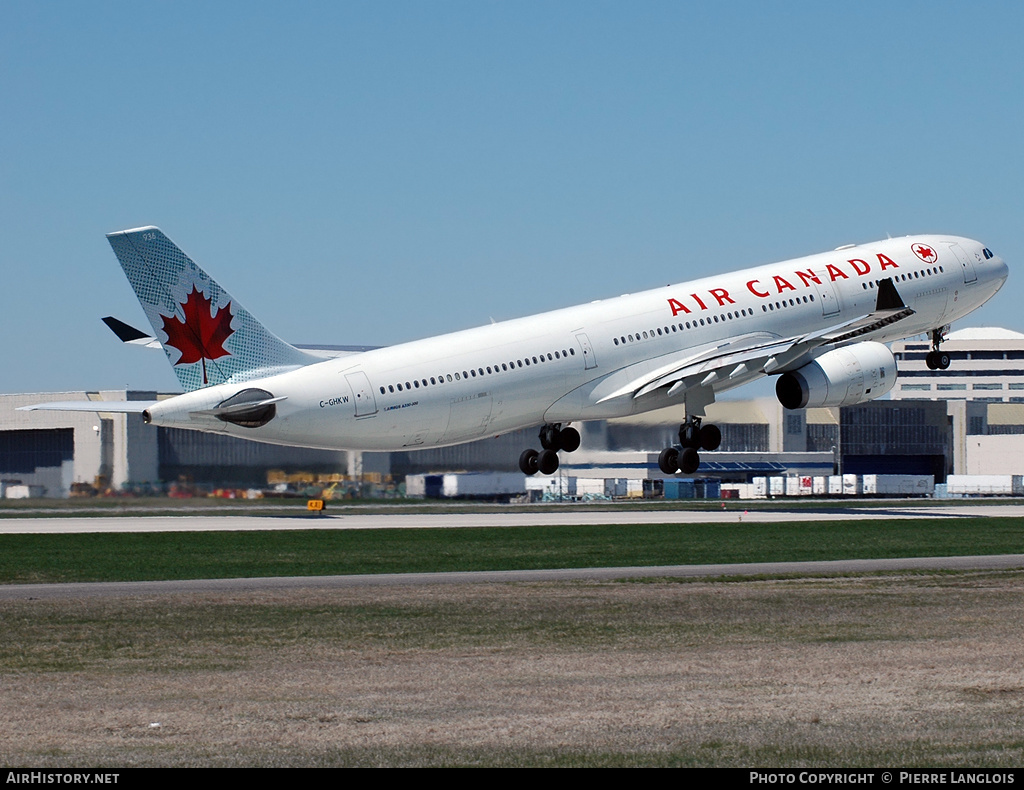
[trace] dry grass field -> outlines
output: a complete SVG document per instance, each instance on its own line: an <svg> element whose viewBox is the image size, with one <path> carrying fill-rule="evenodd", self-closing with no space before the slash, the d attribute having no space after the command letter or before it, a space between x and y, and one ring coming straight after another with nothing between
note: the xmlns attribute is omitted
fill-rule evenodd
<svg viewBox="0 0 1024 790"><path fill-rule="evenodd" d="M1020 766L1024 761L1024 572L979 572L816 579L623 583L504 584L268 592L249 596L203 594L141 598L0 602L0 763L29 767L168 766L648 765L719 766Z"/></svg>

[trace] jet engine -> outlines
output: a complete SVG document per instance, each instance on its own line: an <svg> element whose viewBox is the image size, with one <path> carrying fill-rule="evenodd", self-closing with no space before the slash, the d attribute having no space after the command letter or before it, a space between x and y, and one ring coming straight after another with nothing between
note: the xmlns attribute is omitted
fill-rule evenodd
<svg viewBox="0 0 1024 790"><path fill-rule="evenodd" d="M776 394L781 404L789 410L809 407L853 405L875 399L889 392L895 384L897 376L896 362L889 348L877 342L863 342L832 350L797 370L782 374L776 382Z"/></svg>

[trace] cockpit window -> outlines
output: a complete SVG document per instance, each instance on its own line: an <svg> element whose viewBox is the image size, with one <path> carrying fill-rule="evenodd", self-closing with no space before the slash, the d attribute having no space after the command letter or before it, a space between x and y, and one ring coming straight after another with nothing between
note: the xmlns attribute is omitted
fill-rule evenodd
<svg viewBox="0 0 1024 790"><path fill-rule="evenodd" d="M990 250L988 248L984 248L983 250L983 254L986 259L990 259L994 257L994 253Z"/></svg>

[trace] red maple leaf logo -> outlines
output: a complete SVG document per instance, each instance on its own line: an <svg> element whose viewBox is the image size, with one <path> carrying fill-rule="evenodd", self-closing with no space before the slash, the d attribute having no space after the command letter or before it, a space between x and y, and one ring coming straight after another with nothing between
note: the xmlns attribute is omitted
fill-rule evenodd
<svg viewBox="0 0 1024 790"><path fill-rule="evenodd" d="M231 355L223 346L224 341L235 332L230 326L233 315L230 310L231 302L211 313L211 301L194 286L181 307L185 317L184 322L176 316L163 316L163 330L168 336L166 344L178 350L181 355L175 365L191 364L201 360L203 364L203 384L208 383L205 361Z"/></svg>
<svg viewBox="0 0 1024 790"><path fill-rule="evenodd" d="M933 249L923 244L916 244L911 248L919 258L928 263L933 262L937 259L937 255Z"/></svg>

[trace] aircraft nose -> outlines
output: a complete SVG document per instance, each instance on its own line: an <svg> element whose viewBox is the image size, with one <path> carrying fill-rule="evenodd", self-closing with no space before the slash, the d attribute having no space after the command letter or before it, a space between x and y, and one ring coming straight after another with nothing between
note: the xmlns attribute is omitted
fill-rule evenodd
<svg viewBox="0 0 1024 790"><path fill-rule="evenodd" d="M997 258L997 265L995 273L1000 282L1005 282L1008 276L1008 266L1002 258Z"/></svg>

